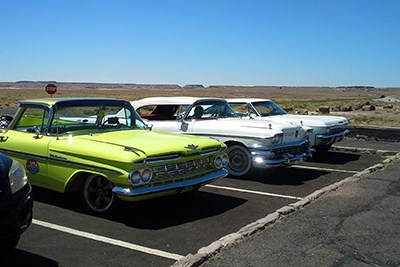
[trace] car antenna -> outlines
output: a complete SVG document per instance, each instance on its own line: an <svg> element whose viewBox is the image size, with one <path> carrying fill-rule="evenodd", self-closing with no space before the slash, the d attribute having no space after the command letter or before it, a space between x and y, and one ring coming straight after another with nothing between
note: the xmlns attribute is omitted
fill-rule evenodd
<svg viewBox="0 0 400 267"><path fill-rule="evenodd" d="M56 128L56 140L59 140L59 125L57 125Z"/></svg>

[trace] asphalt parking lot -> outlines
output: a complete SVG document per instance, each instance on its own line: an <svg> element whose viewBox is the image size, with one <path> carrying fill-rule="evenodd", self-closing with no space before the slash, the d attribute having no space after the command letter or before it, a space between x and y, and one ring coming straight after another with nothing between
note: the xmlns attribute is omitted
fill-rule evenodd
<svg viewBox="0 0 400 267"><path fill-rule="evenodd" d="M207 246L222 237L235 232L247 225L287 205L298 201L317 190L344 179L381 162L384 158L384 153L369 153L348 149L339 149L330 152L323 157L312 159L301 165L288 168L267 169L253 172L248 177L239 179L229 176L203 188L194 195L177 196L147 201L124 206L119 214L107 218L103 218L87 215L81 210L79 200L76 195L64 195L41 189L34 188L34 223L22 237L16 249L9 258L5 266L170 266L187 255L196 253L200 248ZM363 142L353 143L345 141L342 145L362 147ZM387 146L387 150L395 150L391 144L377 144L377 148Z"/></svg>

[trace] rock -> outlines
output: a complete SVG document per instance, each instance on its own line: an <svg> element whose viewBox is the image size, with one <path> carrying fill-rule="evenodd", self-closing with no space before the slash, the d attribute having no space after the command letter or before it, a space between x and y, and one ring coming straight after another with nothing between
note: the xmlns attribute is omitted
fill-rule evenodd
<svg viewBox="0 0 400 267"><path fill-rule="evenodd" d="M323 106L319 107L318 111L322 114L329 114L330 112L330 110L328 106Z"/></svg>
<svg viewBox="0 0 400 267"><path fill-rule="evenodd" d="M350 106L341 106L340 108L340 112L341 111L347 112L352 111L352 107Z"/></svg>
<svg viewBox="0 0 400 267"><path fill-rule="evenodd" d="M362 109L364 111L372 111L376 109L377 108L373 105L364 105Z"/></svg>
<svg viewBox="0 0 400 267"><path fill-rule="evenodd" d="M354 110L358 110L362 109L363 105L364 104L357 104L353 106L352 109Z"/></svg>
<svg viewBox="0 0 400 267"><path fill-rule="evenodd" d="M308 115L308 110L301 110L297 111L297 114L300 115Z"/></svg>

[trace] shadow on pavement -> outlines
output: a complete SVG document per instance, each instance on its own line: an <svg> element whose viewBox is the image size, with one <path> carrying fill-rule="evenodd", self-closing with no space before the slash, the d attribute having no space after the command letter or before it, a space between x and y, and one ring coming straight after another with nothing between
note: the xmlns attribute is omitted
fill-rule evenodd
<svg viewBox="0 0 400 267"><path fill-rule="evenodd" d="M342 165L349 162L356 161L362 156L358 154L340 152L332 151L328 151L330 152L313 155L313 157L307 160L308 162L321 163L337 165Z"/></svg>
<svg viewBox="0 0 400 267"><path fill-rule="evenodd" d="M128 226L140 229L162 229L218 215L224 213L245 203L247 200L239 198L221 195L202 191L196 192L164 197L136 202L121 202L120 208L114 213L106 217L106 219L122 223ZM33 199L36 201L80 213L87 214L82 206L78 193L68 193L64 194L41 188L33 187Z"/></svg>
<svg viewBox="0 0 400 267"><path fill-rule="evenodd" d="M16 249L10 253L10 255L2 260L0 265L6 267L22 267L20 266L29 267L36 267L38 266L55 267L60 265L55 261L35 254L33 254L22 250Z"/></svg>
<svg viewBox="0 0 400 267"><path fill-rule="evenodd" d="M315 170L304 170L291 168L279 167L281 168L263 169L254 169L248 174L244 177L237 177L229 176L224 179L239 179L251 181L260 183L264 184L281 185L303 185L307 181L313 180L317 179L322 176L330 173L329 171Z"/></svg>

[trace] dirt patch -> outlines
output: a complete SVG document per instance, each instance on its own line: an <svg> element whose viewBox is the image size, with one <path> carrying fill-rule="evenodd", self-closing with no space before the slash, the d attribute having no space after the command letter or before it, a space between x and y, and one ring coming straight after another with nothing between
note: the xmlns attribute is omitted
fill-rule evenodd
<svg viewBox="0 0 400 267"><path fill-rule="evenodd" d="M350 118L353 122L364 124L383 125L400 127L400 88L385 88L381 89L369 87L298 87L264 86L247 87L243 86L211 86L203 88L187 88L176 85L151 85L129 84L106 84L84 83L56 83L59 91L52 97L107 97L123 99L130 101L152 96L188 96L229 98L238 97L270 98L285 108L292 109L291 113L296 113L301 110L306 111L310 114L318 114L317 110L322 106L332 108L336 106L364 104L369 103L377 108L373 111L358 110L347 112L335 112L330 114L343 115ZM0 83L0 110L17 108L17 100L50 97L44 90L47 83L38 83L24 82L20 83ZM363 117L368 117L372 120L367 120ZM393 106L388 108L388 104Z"/></svg>

